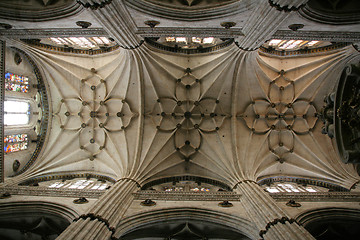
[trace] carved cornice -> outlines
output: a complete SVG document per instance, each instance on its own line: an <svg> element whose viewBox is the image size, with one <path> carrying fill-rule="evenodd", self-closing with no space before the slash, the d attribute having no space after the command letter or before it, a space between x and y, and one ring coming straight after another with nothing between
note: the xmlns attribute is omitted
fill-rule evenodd
<svg viewBox="0 0 360 240"><path fill-rule="evenodd" d="M294 40L316 40L321 41L342 42L356 42L360 41L360 32L348 32L326 31L304 31L300 30L296 31L286 30L277 30L273 36L272 37L273 39Z"/></svg>
<svg viewBox="0 0 360 240"><path fill-rule="evenodd" d="M140 191L133 194L136 200L141 200L148 199L155 200L178 201L225 201L223 200L232 201L240 201L241 195L231 192L165 192L153 191Z"/></svg>
<svg viewBox="0 0 360 240"><path fill-rule="evenodd" d="M0 193L3 193L7 192L13 195L39 196L62 197L70 197L75 198L79 197L94 198L98 198L103 194L104 194L106 190L90 190L68 189L58 189L45 187L21 186L6 186L0 188Z"/></svg>
<svg viewBox="0 0 360 240"><path fill-rule="evenodd" d="M66 37L73 36L71 37L102 36L108 36L107 32L101 28L53 28L51 29L4 29L0 30L0 36L8 37L13 38L27 39L55 37Z"/></svg>
<svg viewBox="0 0 360 240"><path fill-rule="evenodd" d="M224 28L187 28L161 27L157 27L153 28L147 27L139 27L135 33L143 37L150 37L173 36L181 36L190 37L194 36L199 37L208 37L229 38L236 38L244 35L240 28L222 29Z"/></svg>
<svg viewBox="0 0 360 240"><path fill-rule="evenodd" d="M355 202L360 202L360 192L320 192L312 193L308 192L310 193L270 193L270 196L276 200L282 202L282 201L286 202L290 199L301 202Z"/></svg>

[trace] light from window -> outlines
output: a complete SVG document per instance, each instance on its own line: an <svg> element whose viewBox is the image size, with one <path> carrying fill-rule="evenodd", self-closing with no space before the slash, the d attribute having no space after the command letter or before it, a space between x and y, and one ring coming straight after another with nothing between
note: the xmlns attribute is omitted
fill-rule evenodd
<svg viewBox="0 0 360 240"><path fill-rule="evenodd" d="M184 188L182 187L169 187L171 188L165 187L165 189L163 189L167 192L174 191L184 191Z"/></svg>
<svg viewBox="0 0 360 240"><path fill-rule="evenodd" d="M176 37L176 42L179 42L186 43L187 41L186 37Z"/></svg>
<svg viewBox="0 0 360 240"><path fill-rule="evenodd" d="M60 45L65 45L69 46L78 47L86 49L97 48L95 47L111 44L110 40L108 38L104 37L93 37L89 38L81 37L70 37L66 38L56 37L58 38L51 37L53 38L48 38L54 43Z"/></svg>
<svg viewBox="0 0 360 240"><path fill-rule="evenodd" d="M202 41L202 39L198 37L192 37L192 42L199 43L203 42Z"/></svg>
<svg viewBox="0 0 360 240"><path fill-rule="evenodd" d="M29 120L29 103L21 101L10 101L10 100L4 102L4 124L7 125L23 125L28 124Z"/></svg>
<svg viewBox="0 0 360 240"><path fill-rule="evenodd" d="M266 187L266 190L271 193L276 193L281 192L275 187Z"/></svg>
<svg viewBox="0 0 360 240"><path fill-rule="evenodd" d="M22 150L26 150L28 147L27 134L17 134L13 135L8 135L4 137L4 152L6 153L17 152Z"/></svg>
<svg viewBox="0 0 360 240"><path fill-rule="evenodd" d="M269 41L268 45L282 50L292 50L309 47L313 47L321 43L320 41L315 41L297 40L287 40L273 39Z"/></svg>
<svg viewBox="0 0 360 240"><path fill-rule="evenodd" d="M169 42L175 42L176 38L175 40L175 37L166 37L166 41Z"/></svg>
<svg viewBox="0 0 360 240"><path fill-rule="evenodd" d="M206 37L208 38L204 38L203 41L204 44L212 44L214 40L214 38L212 37Z"/></svg>
<svg viewBox="0 0 360 240"><path fill-rule="evenodd" d="M20 92L24 93L28 92L29 83L29 79L26 77L19 75L18 75L11 73L6 73L5 76L5 88L7 91Z"/></svg>
<svg viewBox="0 0 360 240"><path fill-rule="evenodd" d="M305 190L309 192L318 192L316 190L311 187L306 187Z"/></svg>
<svg viewBox="0 0 360 240"><path fill-rule="evenodd" d="M79 180L77 181L68 187L68 188L73 189L83 189L90 184L94 182L95 181L89 180Z"/></svg>
<svg viewBox="0 0 360 240"><path fill-rule="evenodd" d="M93 180L78 180L74 182L57 182L53 183L48 187L51 188L60 188L79 189L83 189L102 190L106 189L108 185L107 183L97 183Z"/></svg>
<svg viewBox="0 0 360 240"><path fill-rule="evenodd" d="M317 190L311 187L305 187L294 184L283 183L279 183L275 186L271 187L266 187L265 190L271 193L288 192L296 192L294 193L301 192L317 192Z"/></svg>

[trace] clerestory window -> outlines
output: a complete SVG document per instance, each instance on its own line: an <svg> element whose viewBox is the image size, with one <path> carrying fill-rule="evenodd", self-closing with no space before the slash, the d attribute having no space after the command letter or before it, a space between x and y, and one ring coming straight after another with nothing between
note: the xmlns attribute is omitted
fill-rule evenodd
<svg viewBox="0 0 360 240"><path fill-rule="evenodd" d="M10 100L6 100L4 103L4 125L10 126L11 125L25 125L29 123L29 119L30 111L29 112L30 107L29 103L25 101Z"/></svg>

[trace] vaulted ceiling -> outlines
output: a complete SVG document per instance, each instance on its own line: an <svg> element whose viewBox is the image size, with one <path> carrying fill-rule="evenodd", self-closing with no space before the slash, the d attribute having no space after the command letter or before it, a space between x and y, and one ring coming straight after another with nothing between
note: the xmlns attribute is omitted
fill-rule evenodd
<svg viewBox="0 0 360 240"><path fill-rule="evenodd" d="M8 44L24 50L38 65L47 84L50 106L49 129L44 147L38 158L20 178L30 178L56 174L93 173L110 177L114 179L131 178L143 183L163 177L189 175L219 180L232 186L241 180L248 179L256 181L269 177L286 176L324 180L348 188L358 181L359 177L353 165L342 163L336 151L334 140L321 133L322 123L319 118L320 111L324 104L324 97L335 90L344 65L358 60L358 52L351 46L310 54L301 54L285 57L270 54L256 49L273 36L284 34L286 38L300 39L302 32L288 30L289 23L302 23L308 32L302 34L308 39L318 31L318 25L290 11L299 9L306 1L298 0L280 1L159 1L155 0L113 1L54 1L38 1L36 6L45 8L66 5L58 14L50 15L46 12L37 19L28 11L19 27L11 14L4 16L6 24L16 25L14 30L1 30L0 34L9 37L16 35L17 28L24 38L33 38L36 33L45 35L54 30L68 32L60 28L72 29L75 21L84 20L91 21L95 28L81 29L82 33L91 35L95 32L110 36L123 48L97 55L56 53L15 40L8 39ZM170 53L141 42L142 37L184 36L206 36L234 38L237 43L209 53L193 54ZM317 34L324 40L344 41L357 38L350 34L338 36L327 24L321 28L326 34ZM337 27L338 31L356 31L345 25ZM35 22L27 22L27 16L40 23L32 30ZM146 25L146 20L154 20L155 28ZM41 18L54 22L51 29ZM231 23L237 24L230 29L225 23ZM5 1L0 7L6 7L9 1ZM54 20L66 16L63 22ZM23 11L15 8L14 13Z"/></svg>
<svg viewBox="0 0 360 240"><path fill-rule="evenodd" d="M131 177L143 181L171 176L192 175L220 180L231 185L242 179L258 180L270 176L290 176L323 179L349 188L358 177L353 166L341 163L331 140L327 135L321 134L322 123L317 116L323 104L324 97L336 87L337 79L345 62L350 60L353 48L345 48L319 55L298 56L290 59L271 56L260 52L245 52L233 45L218 52L197 55L175 54L160 52L145 45L137 50L129 51L120 49L113 52L96 56L61 55L26 46L41 67L47 80L52 109L51 127L43 153L26 173L27 178L58 173L91 172L115 178Z"/></svg>

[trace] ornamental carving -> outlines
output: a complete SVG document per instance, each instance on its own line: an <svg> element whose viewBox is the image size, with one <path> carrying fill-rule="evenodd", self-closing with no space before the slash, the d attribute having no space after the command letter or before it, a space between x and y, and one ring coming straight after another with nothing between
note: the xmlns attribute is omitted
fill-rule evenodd
<svg viewBox="0 0 360 240"><path fill-rule="evenodd" d="M58 110L54 115L56 116L60 123L60 127L64 130L78 132L80 149L90 153L90 160L94 160L95 156L101 152L106 147L107 139L107 134L110 132L122 131L128 127L133 117L135 116L126 100L110 96L111 92L105 83L105 81L97 72L93 67L90 74L85 78L81 80L80 91L80 96L72 98L61 99Z"/></svg>
<svg viewBox="0 0 360 240"><path fill-rule="evenodd" d="M217 131L222 127L224 120L230 116L222 110L219 99L213 98L203 98L200 93L201 84L201 80L196 78L191 72L191 68L187 68L183 76L176 80L175 94L175 98L171 98L163 97L158 99L149 115L157 129L161 131L171 132L175 132L174 143L175 149L187 160L199 151L202 143L202 137L201 133L208 133Z"/></svg>
<svg viewBox="0 0 360 240"><path fill-rule="evenodd" d="M294 151L294 138L295 134L307 134L312 131L317 121L317 111L312 102L306 99L298 99L295 93L295 88L294 81L288 78L285 71L281 70L275 78L271 81L269 85L266 99L256 99L248 105L243 113L237 116L238 118L243 120L247 127L255 134L267 134L267 141L269 150L275 155L280 163L284 163L286 155Z"/></svg>

